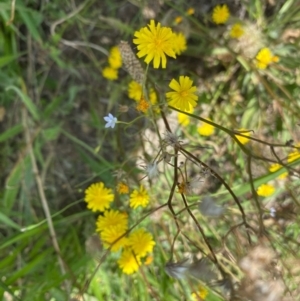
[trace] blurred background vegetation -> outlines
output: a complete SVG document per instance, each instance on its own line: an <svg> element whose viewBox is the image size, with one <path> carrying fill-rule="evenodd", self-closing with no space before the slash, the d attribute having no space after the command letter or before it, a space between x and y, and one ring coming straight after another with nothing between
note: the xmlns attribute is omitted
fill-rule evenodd
<svg viewBox="0 0 300 301"><path fill-rule="evenodd" d="M0 4L0 162L1 170L0 241L0 299L5 300L148 300L193 300L191 295L200 284L207 293L196 296L194 300L299 300L300 263L299 256L300 226L299 222L300 102L300 5L298 0L225 1L137 0L126 1L98 0L76 1L2 0ZM118 256L105 250L95 233L96 214L88 210L84 201L84 190L92 183L100 181L115 191L118 181L114 174L121 169L126 174L130 188L138 186L143 175L141 164L153 160L159 145L159 137L167 130L158 113L154 118L138 112L127 93L130 76L121 68L117 80L111 81L102 76L109 51L122 40L132 43L134 32L147 25L152 18L177 31L183 32L187 40L187 50L175 60L169 59L167 69L148 69L149 77L155 88L161 105L171 79L183 74L192 77L198 90L198 104L188 126L178 123L178 113L165 108L165 113L173 131L181 135L191 153L217 172L234 192L243 208L248 227L244 225L238 206L220 180L211 174L198 184L197 191L187 200L229 279L217 275L215 279L203 277L213 271L205 264L193 266L197 271L192 276L174 280L164 269L170 258L185 266L185 258L197 262L204 257L206 245L193 220L186 210L176 189L173 202L183 234L178 237L174 217L165 205L162 210L154 210L168 201L173 179L172 170L167 165L162 168L158 179L143 179L150 192L151 202L147 209L130 212L132 225L148 212L154 212L141 222L153 233L156 244L153 255L153 262L133 275L124 275L116 263ZM264 70L255 67L255 57L262 47L268 47L280 60ZM216 25L211 19L213 8L219 4L229 5L230 19L226 24ZM213 218L198 204L204 196L212 198L207 203L221 205L222 213ZM129 126L117 125L115 129L104 129L104 118L109 112L125 122L135 121ZM213 134L200 135L198 116L211 119L216 125ZM238 129L250 130L245 133L253 139L244 144L236 143L224 128L234 133ZM245 30L241 39L230 39L230 27L239 21ZM193 161L185 160L188 177L198 179L199 167ZM261 195L256 191L263 183L274 187L274 193ZM127 199L116 195L115 207L124 209ZM270 165L276 162L280 164L277 170L270 170ZM194 11L190 16L186 13L191 7Z"/></svg>

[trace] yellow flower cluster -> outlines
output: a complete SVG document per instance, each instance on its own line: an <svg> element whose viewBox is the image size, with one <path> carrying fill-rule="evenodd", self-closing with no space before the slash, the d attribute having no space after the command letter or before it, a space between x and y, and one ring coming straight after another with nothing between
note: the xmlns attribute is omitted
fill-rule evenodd
<svg viewBox="0 0 300 301"><path fill-rule="evenodd" d="M103 77L104 77L109 80L116 80L118 77L118 69L121 68L122 64L122 59L120 51L118 47L116 46L111 48L110 53L108 59L109 66L103 68L102 73Z"/></svg>
<svg viewBox="0 0 300 301"><path fill-rule="evenodd" d="M85 200L88 204L87 207L93 211L99 211L103 212L98 218L96 222L96 232L98 233L105 248L110 248L110 252L116 252L122 249L122 253L120 258L117 263L124 273L129 274L136 272L141 264L141 259L148 256L144 261L149 265L151 261L151 256L149 255L153 250L155 243L151 234L144 229L138 229L134 231L128 236L127 232L129 228L128 223L128 213L117 210L110 209L110 204L113 200L114 196L111 189L105 187L103 183L99 182L91 185L85 191ZM149 202L150 197L146 189L142 185L140 188L135 190L130 194L129 205L134 209L140 206L145 207ZM117 191L121 194L128 194L129 188L125 182L120 182L117 187Z"/></svg>
<svg viewBox="0 0 300 301"><path fill-rule="evenodd" d="M193 293L192 292L191 298L192 296L192 301L198 301L205 300L205 298L206 298L208 294L208 290L203 286L199 286L199 288L197 292Z"/></svg>
<svg viewBox="0 0 300 301"><path fill-rule="evenodd" d="M256 56L256 67L260 69L266 69L270 64L275 63L279 61L279 57L272 54L271 50L269 48L265 47L261 49Z"/></svg>
<svg viewBox="0 0 300 301"><path fill-rule="evenodd" d="M300 143L297 143L295 146L299 148L299 149L294 150L290 153L288 155L287 159L288 163L290 163L300 158L300 147Z"/></svg>
<svg viewBox="0 0 300 301"><path fill-rule="evenodd" d="M145 99L143 96L143 89L141 85L137 82L135 81L131 81L128 86L128 97L136 101L137 103L137 107L136 105L137 110L146 113L150 105ZM157 103L157 97L156 93L153 88L150 88L149 93L149 99L152 106L156 105Z"/></svg>

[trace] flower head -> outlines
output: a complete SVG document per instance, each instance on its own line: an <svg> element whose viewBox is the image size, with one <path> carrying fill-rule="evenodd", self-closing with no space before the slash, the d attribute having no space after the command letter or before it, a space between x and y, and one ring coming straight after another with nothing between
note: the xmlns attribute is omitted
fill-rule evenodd
<svg viewBox="0 0 300 301"><path fill-rule="evenodd" d="M129 84L128 89L128 97L136 101L140 101L140 100L142 96L142 87L139 83L135 81L131 81Z"/></svg>
<svg viewBox="0 0 300 301"><path fill-rule="evenodd" d="M187 49L186 43L187 43L185 36L184 37L183 33L179 32L180 33L174 33L174 43L173 48L176 55L179 55Z"/></svg>
<svg viewBox="0 0 300 301"><path fill-rule="evenodd" d="M200 286L197 292L196 293L192 293L192 300L195 301L205 300L206 296L208 295L208 291L204 286Z"/></svg>
<svg viewBox="0 0 300 301"><path fill-rule="evenodd" d="M104 214L99 216L96 223L96 231L99 232L104 231L109 228L117 226L118 228L119 226L118 231L123 231L123 234L128 228L128 217L127 213L118 211L119 210L108 210L104 212Z"/></svg>
<svg viewBox="0 0 300 301"><path fill-rule="evenodd" d="M149 202L150 197L146 189L141 185L139 190L135 190L131 193L129 203L130 201L130 207L134 208L135 209L139 206L146 207Z"/></svg>
<svg viewBox="0 0 300 301"><path fill-rule="evenodd" d="M197 103L196 104L196 100L199 98L195 94L196 90L197 90L196 86L191 86L193 85L193 81L187 76L180 76L179 78L179 82L178 82L174 79L172 79L169 85L170 88L174 90L174 91L165 93L167 98L168 98L168 104L183 111L188 111L195 107Z"/></svg>
<svg viewBox="0 0 300 301"><path fill-rule="evenodd" d="M137 55L140 58L146 56L145 61L148 65L153 59L153 64L154 68L159 68L161 62L162 68L166 68L167 59L166 55L171 57L176 58L176 55L173 48L174 40L174 35L171 28L166 27L162 27L159 22L156 26L154 20L151 20L148 26L149 28L145 27L134 33L135 39L133 39L133 43L137 45L138 52Z"/></svg>
<svg viewBox="0 0 300 301"><path fill-rule="evenodd" d="M147 164L148 165L143 168L145 168L145 172L150 180L151 179L152 179L158 176L159 174L157 163L156 160L155 162Z"/></svg>
<svg viewBox="0 0 300 301"><path fill-rule="evenodd" d="M283 167L282 165L278 163L276 163L272 164L269 168L269 171L272 172L274 172L278 170ZM288 176L288 172L285 172L283 173L277 178L282 179L283 179L287 177Z"/></svg>
<svg viewBox="0 0 300 301"><path fill-rule="evenodd" d="M269 48L265 47L261 49L256 56L256 64L257 68L261 69L265 69L271 64L279 61L279 57L278 56L274 56Z"/></svg>
<svg viewBox="0 0 300 301"><path fill-rule="evenodd" d="M200 122L199 126L198 126L197 130L199 134L205 136L209 136L213 134L215 129L214 126L213 126L209 124L204 122ZM208 117L207 119L211 121Z"/></svg>
<svg viewBox="0 0 300 301"><path fill-rule="evenodd" d="M190 117L187 115L183 113L179 112L178 112L177 116L178 120L179 121L177 122L183 126L188 126L190 122ZM193 106L192 108L191 106L190 108L187 112L192 114L194 110Z"/></svg>
<svg viewBox="0 0 300 301"><path fill-rule="evenodd" d="M176 24L180 24L181 23L183 19L182 16L179 16L175 17L174 21Z"/></svg>
<svg viewBox="0 0 300 301"><path fill-rule="evenodd" d="M237 39L241 37L244 33L244 29L242 27L240 23L235 23L232 27L230 31L230 34L229 34L231 38L233 38Z"/></svg>
<svg viewBox="0 0 300 301"><path fill-rule="evenodd" d="M293 150L290 154L289 152L287 159L288 163L290 163L300 158L300 151L299 149L295 149L297 150ZM300 147L300 143L298 143L294 146Z"/></svg>
<svg viewBox="0 0 300 301"><path fill-rule="evenodd" d="M128 249L124 249L120 258L118 261L118 264L121 269L122 269L123 273L128 274L132 274L138 270L141 263L139 257L134 256L132 250L127 248Z"/></svg>
<svg viewBox="0 0 300 301"><path fill-rule="evenodd" d="M107 123L106 122L105 128L110 128L108 127L114 128L116 123L117 123L117 118L115 117L110 113L109 112L108 116L105 116L104 119Z"/></svg>
<svg viewBox="0 0 300 301"><path fill-rule="evenodd" d="M111 48L109 57L108 58L109 65L114 69L119 69L122 65L122 59L120 51L118 47L116 46Z"/></svg>
<svg viewBox="0 0 300 301"><path fill-rule="evenodd" d="M136 256L141 257L143 257L152 252L154 247L155 243L151 234L144 229L138 229L131 233L128 239L128 246L130 246Z"/></svg>
<svg viewBox="0 0 300 301"><path fill-rule="evenodd" d="M267 184L264 184L260 185L257 189L257 194L260 196L267 197L271 195L275 192L275 187L273 185Z"/></svg>
<svg viewBox="0 0 300 301"><path fill-rule="evenodd" d="M225 22L229 19L230 13L228 7L225 3L224 5L218 5L213 9L212 18L213 22L216 24L222 24L227 23Z"/></svg>
<svg viewBox="0 0 300 301"><path fill-rule="evenodd" d="M150 105L146 100L142 97L138 103L136 107L137 110L141 112L146 113Z"/></svg>
<svg viewBox="0 0 300 301"><path fill-rule="evenodd" d="M249 142L249 138L243 136L237 135L234 136L238 139L238 141L244 145L245 144ZM243 128L241 128L237 131L242 132L240 133L246 136L250 136L250 131L247 130Z"/></svg>
<svg viewBox="0 0 300 301"><path fill-rule="evenodd" d="M118 70L111 67L105 67L102 71L102 73L103 77L109 80L116 80L118 77Z"/></svg>
<svg viewBox="0 0 300 301"><path fill-rule="evenodd" d="M109 208L110 204L113 200L114 196L111 189L105 188L104 184L101 182L97 183L95 183L88 187L85 191L85 196L84 200L88 203L87 208L93 211L94 212L99 211L103 211L107 208Z"/></svg>
<svg viewBox="0 0 300 301"><path fill-rule="evenodd" d="M195 9L191 7L186 11L187 16L188 15L193 15L195 13Z"/></svg>
<svg viewBox="0 0 300 301"><path fill-rule="evenodd" d="M123 226L123 225L119 224L121 225L117 225L110 227L109 227L100 232L100 236L102 241L105 248L111 247L111 252L116 252L127 245L128 241L128 238L124 235L126 231Z"/></svg>
<svg viewBox="0 0 300 301"><path fill-rule="evenodd" d="M127 184L123 182L120 182L117 187L117 191L121 194L128 194L129 192L129 188Z"/></svg>

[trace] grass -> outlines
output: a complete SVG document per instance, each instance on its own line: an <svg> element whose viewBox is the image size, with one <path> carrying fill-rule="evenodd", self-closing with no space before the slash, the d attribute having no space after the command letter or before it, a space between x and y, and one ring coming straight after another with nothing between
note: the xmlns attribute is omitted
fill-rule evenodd
<svg viewBox="0 0 300 301"><path fill-rule="evenodd" d="M94 1L56 1L4 0L0 5L0 128L1 203L0 218L0 300L90 300L193 300L191 294L198 291L198 300L218 301L225 300L299 300L299 164L300 160L299 35L300 10L297 0L277 1L243 1L238 4L228 2L231 17L222 25L213 24L211 17L214 7L206 1ZM130 275L123 273L118 264L121 253L105 248L96 230L96 221L103 213L90 211L84 199L86 189L95 182L103 182L115 195L110 207L127 213L129 226L125 236L142 227L151 233L155 242L154 252L144 257L138 271ZM108 80L102 73L107 66L110 49L127 40L135 56L139 50L133 43L134 33L149 24L149 18L177 32L183 32L187 42L187 49L175 59L167 57L167 69L154 69L152 62L147 66L142 58L122 64L116 80ZM198 101L192 113L168 105L165 95L173 78L177 80L182 75L188 76L197 88ZM145 112L137 111L137 102L128 97L128 86L133 76L143 76L142 89L147 102L149 92L155 91L158 100ZM129 206L130 194L142 184L146 187L151 200L147 206L134 209ZM276 58L264 69L259 69L255 57L263 47L268 47ZM245 32L239 39L230 38L230 28L238 21ZM144 167L156 161L160 175L145 177ZM106 129L103 117L111 113L119 120L114 129ZM271 184L275 190L273 194L264 196L257 194L257 188L264 184ZM199 122L214 126L214 132L207 136L198 134ZM124 180L130 188L129 194L118 194L117 185ZM176 144L166 143L166 130L175 134ZM187 116L189 125L180 124L177 118L179 111ZM281 167L272 173L269 167L278 162ZM194 8L194 14L186 14L189 7ZM250 139L241 144L240 136ZM209 200L204 210L204 199Z"/></svg>

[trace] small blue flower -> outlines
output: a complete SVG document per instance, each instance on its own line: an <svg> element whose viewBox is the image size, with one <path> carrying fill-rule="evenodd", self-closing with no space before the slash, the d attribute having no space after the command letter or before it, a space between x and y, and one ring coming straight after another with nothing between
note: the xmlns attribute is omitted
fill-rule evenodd
<svg viewBox="0 0 300 301"><path fill-rule="evenodd" d="M108 116L105 116L104 119L107 123L105 124L105 128L110 128L108 127L114 128L116 123L117 123L117 118L115 117L110 113L109 112Z"/></svg>

